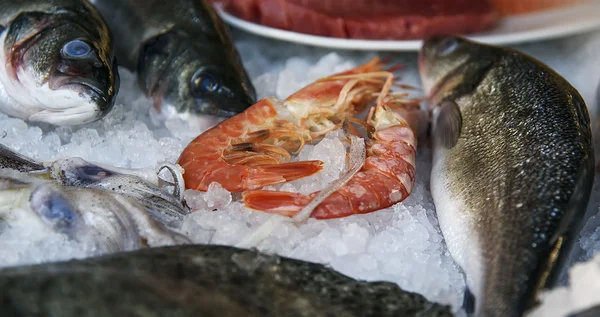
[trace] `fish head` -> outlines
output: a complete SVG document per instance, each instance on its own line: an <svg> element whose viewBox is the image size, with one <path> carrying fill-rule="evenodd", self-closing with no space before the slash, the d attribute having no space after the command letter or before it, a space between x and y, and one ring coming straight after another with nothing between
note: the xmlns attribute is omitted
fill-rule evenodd
<svg viewBox="0 0 600 317"><path fill-rule="evenodd" d="M152 170L119 168L98 163L91 163L79 158L69 158L55 161L51 166L53 178L63 185L82 188L103 190L119 194L134 200L142 206L156 220L163 224L175 227L180 225L184 215L190 212L176 195L167 192L161 185L156 172Z"/></svg>
<svg viewBox="0 0 600 317"><path fill-rule="evenodd" d="M74 125L88 123L100 119L112 109L120 84L116 61L112 51L112 42L108 30L90 33L89 29L71 20L54 17L39 17L27 16L12 24L5 36L4 50L13 46L13 51L9 53L10 69L6 71L13 76L9 93L21 106L35 108L30 113L28 120L46 122L57 125ZM49 20L40 25L42 18Z"/></svg>
<svg viewBox="0 0 600 317"><path fill-rule="evenodd" d="M154 109L166 119L177 116L189 122L210 116L226 118L242 112L254 103L256 99L256 92L236 53L219 50L220 46L216 44L201 44L192 39L173 31L159 36L146 43L140 54L138 69L138 81L142 86L142 90L154 100Z"/></svg>
<svg viewBox="0 0 600 317"><path fill-rule="evenodd" d="M477 61L472 57L477 56L482 60L482 66L487 61L486 56L494 52L486 46L474 43L464 38L457 36L439 35L425 39L422 47L419 53L419 70L423 87L428 97L434 94L441 88L440 84L446 82L448 78L452 77L458 79L462 79L457 72L460 68L466 66L475 68L479 67ZM462 73L468 73L465 69Z"/></svg>
<svg viewBox="0 0 600 317"><path fill-rule="evenodd" d="M72 200L64 194L64 187L58 185L50 181L38 179L27 174L9 169L0 169L0 204L4 206L13 206L2 211L9 214L8 220L8 225L13 226L20 227L27 223L27 226L31 228L35 227L35 233L47 233L52 232L65 234L70 237L77 235L80 228L81 221L81 212L72 204ZM29 199L24 199L24 197L29 197ZM12 209L13 211L12 215L10 215Z"/></svg>

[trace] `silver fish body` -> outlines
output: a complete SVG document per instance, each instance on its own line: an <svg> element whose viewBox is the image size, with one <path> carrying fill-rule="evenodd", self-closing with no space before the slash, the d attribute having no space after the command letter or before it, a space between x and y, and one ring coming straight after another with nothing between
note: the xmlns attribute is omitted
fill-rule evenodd
<svg viewBox="0 0 600 317"><path fill-rule="evenodd" d="M256 99L255 90L243 66L239 55L231 40L227 28L211 6L200 0L177 0L171 1L149 0L90 0L100 11L115 34L119 63L137 72L138 83L145 94L154 100L154 108L165 120L176 116L193 123L208 116L229 117L241 112L254 103Z"/></svg>
<svg viewBox="0 0 600 317"><path fill-rule="evenodd" d="M519 316L534 303L539 288L556 284L561 269L572 249L585 212L593 181L593 156L589 116L583 99L568 82L551 69L530 57L512 50L479 44L459 37L442 36L431 38L424 42L419 62L421 76L433 113L433 165L431 179L431 189L440 225L450 252L457 263L464 270L468 287L474 298L474 302L466 301L467 310L474 309L475 316Z"/></svg>
<svg viewBox="0 0 600 317"><path fill-rule="evenodd" d="M0 0L0 81L0 110L10 115L32 121L39 121L57 125L74 125L87 123L100 119L112 109L120 83L112 46L111 33L98 12L85 0L51 0L47 1L27 0Z"/></svg>

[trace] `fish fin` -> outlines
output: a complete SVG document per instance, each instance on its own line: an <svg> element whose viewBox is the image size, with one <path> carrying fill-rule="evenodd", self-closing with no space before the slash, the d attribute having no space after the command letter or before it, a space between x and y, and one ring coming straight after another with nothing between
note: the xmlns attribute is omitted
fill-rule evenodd
<svg viewBox="0 0 600 317"><path fill-rule="evenodd" d="M567 272L571 259L575 259L581 250L577 243L579 234L591 216L598 211L594 208L588 208L588 203L594 180L594 156L592 150L588 162L584 165L579 173L578 181L570 198L568 206L559 226L556 231L555 235L551 237L550 244L557 256L548 260L542 274L546 275L537 291L541 288L550 289L562 285L566 277Z"/></svg>
<svg viewBox="0 0 600 317"><path fill-rule="evenodd" d="M462 117L457 104L452 101L445 101L440 104L440 112L437 119L435 137L448 149L453 148L456 144L460 135L462 124Z"/></svg>
<svg viewBox="0 0 600 317"><path fill-rule="evenodd" d="M44 173L48 170L43 164L21 154L2 144L0 144L0 169L13 169L25 173Z"/></svg>
<svg viewBox="0 0 600 317"><path fill-rule="evenodd" d="M462 303L463 308L468 316L472 316L474 312L475 308L475 299L474 295L468 287L467 287L464 294L463 301L463 305Z"/></svg>

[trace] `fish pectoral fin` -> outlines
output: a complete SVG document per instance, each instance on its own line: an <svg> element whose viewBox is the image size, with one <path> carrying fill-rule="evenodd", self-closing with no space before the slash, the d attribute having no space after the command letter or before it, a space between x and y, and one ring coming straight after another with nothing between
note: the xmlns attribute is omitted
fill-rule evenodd
<svg viewBox="0 0 600 317"><path fill-rule="evenodd" d="M462 117L458 105L452 101L443 101L440 105L440 111L437 118L435 136L441 144L442 144L448 149L453 148L456 144L460 135L462 124Z"/></svg>

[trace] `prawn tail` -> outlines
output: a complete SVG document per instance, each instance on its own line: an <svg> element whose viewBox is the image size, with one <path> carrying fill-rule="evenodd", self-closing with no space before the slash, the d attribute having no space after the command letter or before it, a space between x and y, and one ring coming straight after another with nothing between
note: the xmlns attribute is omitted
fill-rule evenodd
<svg viewBox="0 0 600 317"><path fill-rule="evenodd" d="M288 217L292 217L302 210L302 208L308 204L311 200L310 196L305 195L298 193L261 190L254 190L250 191L243 192L243 200L246 207L252 209L269 213L273 213Z"/></svg>
<svg viewBox="0 0 600 317"><path fill-rule="evenodd" d="M251 167L251 173L248 178L249 188L261 188L265 186L277 184L291 181L316 174L323 169L322 163L324 162L317 160L292 162L280 164L271 164L259 165Z"/></svg>

